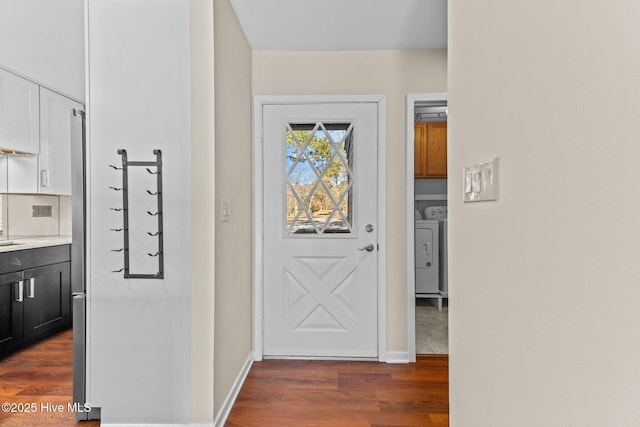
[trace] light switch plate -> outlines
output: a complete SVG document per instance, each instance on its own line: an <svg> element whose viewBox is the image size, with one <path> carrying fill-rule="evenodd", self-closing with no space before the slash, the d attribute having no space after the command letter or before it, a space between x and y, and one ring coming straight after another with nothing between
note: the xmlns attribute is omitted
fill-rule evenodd
<svg viewBox="0 0 640 427"><path fill-rule="evenodd" d="M491 160L463 168L463 202L492 201L498 200L498 157Z"/></svg>
<svg viewBox="0 0 640 427"><path fill-rule="evenodd" d="M229 199L221 199L221 221L226 222L230 221L230 214L231 216L230 207L231 203Z"/></svg>

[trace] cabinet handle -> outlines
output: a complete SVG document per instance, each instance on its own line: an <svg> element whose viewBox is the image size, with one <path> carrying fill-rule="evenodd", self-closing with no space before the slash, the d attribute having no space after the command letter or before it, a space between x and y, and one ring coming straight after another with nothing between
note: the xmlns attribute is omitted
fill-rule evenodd
<svg viewBox="0 0 640 427"><path fill-rule="evenodd" d="M32 299L35 298L35 278L30 278L29 281L29 289L27 297Z"/></svg>
<svg viewBox="0 0 640 427"><path fill-rule="evenodd" d="M17 295L16 302L20 302L19 303L23 302L23 300L24 294L23 296L24 287L23 280L21 280L15 283L16 287L17 285L17 289L16 291Z"/></svg>
<svg viewBox="0 0 640 427"><path fill-rule="evenodd" d="M45 188L51 187L50 186L50 171L48 170L41 170L41 186Z"/></svg>

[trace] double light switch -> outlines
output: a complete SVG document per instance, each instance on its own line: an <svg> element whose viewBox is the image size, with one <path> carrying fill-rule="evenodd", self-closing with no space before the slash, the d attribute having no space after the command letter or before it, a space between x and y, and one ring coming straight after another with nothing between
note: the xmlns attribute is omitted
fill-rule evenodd
<svg viewBox="0 0 640 427"><path fill-rule="evenodd" d="M470 202L498 200L497 173L498 159L497 157L489 161L470 166L464 168L463 173L463 198L464 202Z"/></svg>

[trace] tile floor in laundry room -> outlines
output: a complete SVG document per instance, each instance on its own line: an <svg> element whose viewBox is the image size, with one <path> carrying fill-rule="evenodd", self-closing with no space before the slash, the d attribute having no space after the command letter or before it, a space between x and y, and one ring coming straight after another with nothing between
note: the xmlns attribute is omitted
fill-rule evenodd
<svg viewBox="0 0 640 427"><path fill-rule="evenodd" d="M444 298L443 303L442 311L438 311L437 306L437 300L433 299L422 299L418 298L416 301L416 311L415 315L416 321L416 354L448 354L448 300Z"/></svg>

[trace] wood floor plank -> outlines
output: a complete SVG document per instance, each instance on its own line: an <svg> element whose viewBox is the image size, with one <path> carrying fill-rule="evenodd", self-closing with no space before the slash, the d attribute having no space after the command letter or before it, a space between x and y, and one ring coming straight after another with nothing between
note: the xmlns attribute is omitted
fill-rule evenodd
<svg viewBox="0 0 640 427"><path fill-rule="evenodd" d="M12 404L16 412L0 411L0 426L71 426L96 427L100 425L100 421L77 422L73 412L68 410L68 404L72 402L72 331L68 330L6 357L0 360L0 402Z"/></svg>
<svg viewBox="0 0 640 427"><path fill-rule="evenodd" d="M314 426L392 427L447 427L449 423L448 408L448 356L418 358L417 363L402 365L368 362L269 360L254 363L227 420L227 427Z"/></svg>

